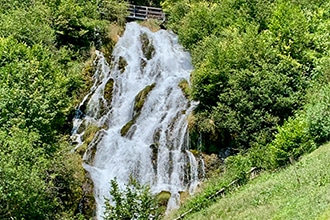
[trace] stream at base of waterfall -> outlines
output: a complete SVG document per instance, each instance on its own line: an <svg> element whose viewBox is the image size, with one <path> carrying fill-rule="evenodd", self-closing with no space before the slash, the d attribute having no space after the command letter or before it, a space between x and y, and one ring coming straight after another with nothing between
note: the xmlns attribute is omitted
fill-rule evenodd
<svg viewBox="0 0 330 220"><path fill-rule="evenodd" d="M168 31L162 30L154 32L133 22L126 25L126 30L114 48L110 64L101 52L96 51L97 56L94 62L95 72L93 79L94 84L79 106L76 116L73 122L72 139L77 144L75 150L83 145L92 128L98 130L89 143L83 159L83 166L89 173L94 185L97 219L102 219L104 208L105 197L109 199L110 180L116 178L120 187L124 187L128 182L131 176L140 183L150 185L152 193L169 192L171 196L168 202L167 211L178 208L180 201L180 192L186 192L193 193L198 183L198 161L189 150L188 118L197 104L188 100L180 87L180 83L189 83L192 67L190 55L180 46L176 35Z"/></svg>

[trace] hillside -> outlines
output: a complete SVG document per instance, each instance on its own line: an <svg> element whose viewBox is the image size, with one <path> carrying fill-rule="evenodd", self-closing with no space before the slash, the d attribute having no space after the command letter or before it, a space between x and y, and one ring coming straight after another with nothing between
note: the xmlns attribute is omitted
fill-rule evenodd
<svg viewBox="0 0 330 220"><path fill-rule="evenodd" d="M0 6L0 219L89 219L94 217L95 207L92 184L89 175L82 166L82 157L99 130L106 127L86 126L83 137L84 145L72 153L76 141L71 138L74 117L87 117L84 113L85 104L77 109L92 85L93 76L97 69L94 65L97 50L102 52L109 63L113 58L112 51L125 28L128 3L162 7L168 19L160 27L173 32L182 46L190 53L193 69L188 80L182 80L179 85L189 100L199 104L188 116L189 148L181 145L180 152L192 153L198 157L209 154L220 157L212 165L217 172L200 189L200 193L183 204L178 213L182 214L194 206L201 210L186 219L227 219L232 218L274 219L311 218L330 219L329 197L326 192L330 181L327 167L330 135L330 1L326 0L166 0L138 0L134 1L118 0L5 0ZM151 41L141 35L145 51L136 55L143 69L155 51ZM264 172L258 179L250 181L247 172L254 167ZM109 100L114 87L110 79L107 89L102 90ZM226 192L225 198L209 199L223 188ZM164 177L173 175L174 160L167 160L170 167ZM151 145L153 156L158 156L158 140ZM234 190L226 187L236 179L241 187ZM154 157L148 157L150 167L156 174ZM130 128L136 118L128 121L126 128ZM158 130L155 126L153 138L158 139ZM165 133L172 134L174 129L172 125ZM169 155L176 155L169 144ZM126 65L121 56L120 69ZM189 111L179 110L180 114L185 114ZM153 196L146 193L146 200ZM185 175L187 180L193 175Z"/></svg>
<svg viewBox="0 0 330 220"><path fill-rule="evenodd" d="M265 172L247 184L237 188L230 193L220 198L212 205L200 211L186 217L186 219L305 219L329 219L330 215L330 196L329 192L330 184L330 170L328 169L330 160L330 145L329 143L322 146L310 154L305 156L293 165L275 172Z"/></svg>

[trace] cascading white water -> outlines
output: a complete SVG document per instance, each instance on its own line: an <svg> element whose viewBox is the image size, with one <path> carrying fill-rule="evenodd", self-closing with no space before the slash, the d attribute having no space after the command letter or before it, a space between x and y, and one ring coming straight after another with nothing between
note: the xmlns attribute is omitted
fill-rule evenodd
<svg viewBox="0 0 330 220"><path fill-rule="evenodd" d="M82 144L86 127L95 126L102 128L95 136L84 156L84 167L90 174L94 184L95 197L97 205L97 216L99 220L103 213L104 197L109 197L110 180L116 178L121 187L128 183L130 175L143 184L149 184L153 193L158 193L165 191L172 193L168 205L168 210L175 208L179 205L180 197L180 192L187 191L192 193L198 184L197 161L189 150L188 129L187 117L191 112L196 104L188 101L178 85L184 80L188 82L192 68L190 56L178 43L177 35L164 30L153 33L149 29L142 27L135 23L127 23L125 33L119 40L113 52L111 65L108 65L102 53L98 52L96 62L97 69L94 76L94 85L79 107L78 117L74 121L74 126L72 138L78 143L77 148Z"/></svg>

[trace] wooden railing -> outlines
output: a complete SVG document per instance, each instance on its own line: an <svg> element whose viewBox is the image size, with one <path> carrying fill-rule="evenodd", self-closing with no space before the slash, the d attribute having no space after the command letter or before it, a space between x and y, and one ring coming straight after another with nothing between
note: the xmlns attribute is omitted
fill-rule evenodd
<svg viewBox="0 0 330 220"><path fill-rule="evenodd" d="M165 20L165 14L162 10L161 8L149 7L145 6L133 5L129 5L128 12L129 10L129 16L126 18L133 20L141 20L156 19L164 22Z"/></svg>

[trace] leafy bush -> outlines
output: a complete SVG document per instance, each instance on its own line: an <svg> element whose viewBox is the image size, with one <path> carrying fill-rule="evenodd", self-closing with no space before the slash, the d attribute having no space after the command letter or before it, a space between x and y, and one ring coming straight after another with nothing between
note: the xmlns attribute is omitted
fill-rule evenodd
<svg viewBox="0 0 330 220"><path fill-rule="evenodd" d="M81 165L81 158L77 155L69 153L67 136L70 132L71 126L73 103L83 92L84 86L82 70L84 60L90 48L108 37L108 26L110 22L122 20L126 15L126 3L120 0L116 1L51 0L47 1L41 0L29 1L7 0L1 2L0 7L0 159L0 219L71 219L82 195L81 185L84 180L84 171Z"/></svg>
<svg viewBox="0 0 330 220"><path fill-rule="evenodd" d="M284 124L284 125L278 128L278 132L275 136L274 141L267 147L272 153L272 161L274 168L285 165L291 161L289 160L297 160L300 156L304 154L312 151L316 149L316 145L313 140L308 131L308 126L306 121L306 117L304 115L300 115L293 118L289 118Z"/></svg>
<svg viewBox="0 0 330 220"><path fill-rule="evenodd" d="M108 199L106 199L105 208L104 219L108 220L127 219L160 219L160 215L156 198L152 195L151 195L149 187L140 184L135 180L131 178L129 184L125 185L127 187L123 190L121 190L116 180L117 179L111 180L111 187L110 194L112 198L111 201Z"/></svg>
<svg viewBox="0 0 330 220"><path fill-rule="evenodd" d="M34 44L38 44L42 43L48 46L53 46L55 43L55 33L51 26L50 18L51 12L49 8L37 1L34 6L23 7L23 5L19 5L22 7L14 7L10 10L5 10L4 13L0 13L0 36L5 37L11 36L20 41L20 42L24 42L31 46Z"/></svg>
<svg viewBox="0 0 330 220"><path fill-rule="evenodd" d="M307 120L309 132L317 144L322 144L330 140L330 86L326 85L314 96L312 102L308 105L307 106Z"/></svg>
<svg viewBox="0 0 330 220"><path fill-rule="evenodd" d="M58 63L58 58L49 50L41 45L36 44L32 48L12 38L0 38L0 56L1 60L0 69L0 104L1 108L0 113L0 127L6 128L16 125L22 128L26 127L37 130L42 137L44 142L51 143L57 134L67 131L65 127L68 113L69 102L68 89L74 82L78 83L77 87L79 87L79 80L82 78L76 78L76 73L67 74L64 70L63 66Z"/></svg>
<svg viewBox="0 0 330 220"><path fill-rule="evenodd" d="M51 219L52 213L55 209L56 206L53 202L52 196L47 189L49 185L44 181L46 178L46 173L45 171L49 165L46 157L45 150L41 148L37 148L40 136L34 132L29 132L26 130L21 130L13 127L9 132L0 131L0 144L1 148L0 153L0 159L1 163L0 172L0 218L3 219L23 219L27 218L38 219Z"/></svg>
<svg viewBox="0 0 330 220"><path fill-rule="evenodd" d="M246 1L242 0L206 1L202 0L192 1L181 1L165 0L163 6L170 12L169 25L178 33L181 43L191 51L195 70L192 74L192 86L191 97L200 103L195 112L196 120L191 137L199 137L201 133L206 151L217 153L227 149L232 149L236 152L257 145L266 145L272 141L276 132L276 127L280 126L301 107L305 104L305 94L310 85L312 80L321 75L324 70L319 66L327 56L328 37L326 30L329 26L329 15L325 12L330 6L325 1L318 4L314 1L313 6L304 2L278 0L274 1L262 1L258 0Z"/></svg>

